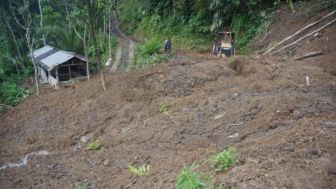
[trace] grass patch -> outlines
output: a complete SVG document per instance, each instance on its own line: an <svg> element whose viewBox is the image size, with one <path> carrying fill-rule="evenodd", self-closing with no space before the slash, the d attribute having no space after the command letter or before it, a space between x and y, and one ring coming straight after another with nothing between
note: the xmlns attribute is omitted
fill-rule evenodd
<svg viewBox="0 0 336 189"><path fill-rule="evenodd" d="M96 140L92 142L87 145L86 149L90 151L97 150L99 150L100 149L102 145L99 140Z"/></svg>
<svg viewBox="0 0 336 189"><path fill-rule="evenodd" d="M160 112L163 113L168 112L171 106L171 104L170 103L166 101L162 101L160 104Z"/></svg>
<svg viewBox="0 0 336 189"><path fill-rule="evenodd" d="M178 176L177 187L177 189L204 189L206 188L206 184L205 183L201 178L200 174L195 171L195 169L198 167L194 164L190 167L184 167L183 169Z"/></svg>
<svg viewBox="0 0 336 189"><path fill-rule="evenodd" d="M76 189L87 189L86 185L82 184L84 183L79 182L77 183L76 184Z"/></svg>
<svg viewBox="0 0 336 189"><path fill-rule="evenodd" d="M215 162L216 172L222 172L228 170L228 168L235 164L237 160L236 161L237 156L237 152L235 148L230 147L230 148L227 149L215 155L211 158L211 161Z"/></svg>
<svg viewBox="0 0 336 189"><path fill-rule="evenodd" d="M128 169L130 172L135 174L139 176L147 176L149 173L150 168L149 165L145 165L144 163L144 165L137 167L132 165L128 165Z"/></svg>
<svg viewBox="0 0 336 189"><path fill-rule="evenodd" d="M158 64L162 62L165 62L172 58L172 54L160 53L161 49L163 49L163 42L158 38L152 38L148 40L143 44L138 46L137 52L136 63L136 68L141 69L145 67L152 66Z"/></svg>

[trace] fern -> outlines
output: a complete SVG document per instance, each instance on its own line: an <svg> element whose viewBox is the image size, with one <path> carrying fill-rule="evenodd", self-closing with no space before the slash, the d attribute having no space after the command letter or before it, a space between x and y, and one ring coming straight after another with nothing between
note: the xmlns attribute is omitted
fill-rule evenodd
<svg viewBox="0 0 336 189"><path fill-rule="evenodd" d="M198 167L194 164L190 167L186 167L184 166L183 170L181 172L178 177L177 188L178 189L205 189L206 187L206 186L205 182L201 180L201 177L199 173L195 172L195 169Z"/></svg>
<svg viewBox="0 0 336 189"><path fill-rule="evenodd" d="M150 169L149 165L145 165L144 163L144 165L137 167L132 165L128 165L128 169L130 172L135 174L139 176L145 176L149 174L149 169Z"/></svg>

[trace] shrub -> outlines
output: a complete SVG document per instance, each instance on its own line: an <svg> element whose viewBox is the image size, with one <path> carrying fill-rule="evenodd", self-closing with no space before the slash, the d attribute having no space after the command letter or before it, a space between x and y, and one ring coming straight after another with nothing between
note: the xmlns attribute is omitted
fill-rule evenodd
<svg viewBox="0 0 336 189"><path fill-rule="evenodd" d="M153 55L159 53L161 48L163 47L163 43L159 42L161 41L155 38L152 39L143 44L138 47L139 54L143 56L148 55Z"/></svg>
<svg viewBox="0 0 336 189"><path fill-rule="evenodd" d="M168 102L164 101L160 103L160 112L163 113L168 112L170 107L171 107L171 104Z"/></svg>
<svg viewBox="0 0 336 189"><path fill-rule="evenodd" d="M195 172L195 169L198 167L194 164L190 167L185 167L185 166L178 176L177 187L177 189L205 189L206 187L206 186L205 182L201 180L201 177L199 173Z"/></svg>
<svg viewBox="0 0 336 189"><path fill-rule="evenodd" d="M84 183L78 182L80 183L76 183L76 189L87 189L86 185L82 184Z"/></svg>
<svg viewBox="0 0 336 189"><path fill-rule="evenodd" d="M7 81L9 82L5 82L0 85L0 102L4 104L6 104L12 106L16 105L28 94L28 90L21 86L20 86L13 82Z"/></svg>
<svg viewBox="0 0 336 189"><path fill-rule="evenodd" d="M92 150L99 150L101 147L102 146L99 140L96 140L92 142L87 145L86 149L91 151Z"/></svg>
<svg viewBox="0 0 336 189"><path fill-rule="evenodd" d="M234 165L236 162L237 153L235 148L231 148L231 147L215 155L210 159L215 162L216 171L218 172L222 172L227 170L230 166Z"/></svg>
<svg viewBox="0 0 336 189"><path fill-rule="evenodd" d="M145 165L144 163L144 165L137 167L132 165L128 165L128 169L130 172L135 174L139 176L145 176L149 174L149 167L150 169L149 165Z"/></svg>

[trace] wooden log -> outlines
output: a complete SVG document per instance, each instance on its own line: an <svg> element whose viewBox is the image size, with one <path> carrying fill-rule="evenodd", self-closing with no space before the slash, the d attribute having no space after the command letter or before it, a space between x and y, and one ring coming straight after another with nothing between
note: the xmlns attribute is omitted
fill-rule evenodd
<svg viewBox="0 0 336 189"><path fill-rule="evenodd" d="M314 52L310 52L303 55L299 57L293 58L296 60L300 60L310 57L319 56L317 55L321 55L324 53L321 51L312 51Z"/></svg>
<svg viewBox="0 0 336 189"><path fill-rule="evenodd" d="M270 55L274 55L287 48L292 46L296 44L302 40L307 38L316 33L328 27L334 23L336 22L336 19L334 19L323 26L312 32L306 35L305 35L297 40L291 43L286 45L273 53Z"/></svg>
<svg viewBox="0 0 336 189"><path fill-rule="evenodd" d="M137 76L135 77L138 78L152 75L156 73L164 73L161 71L155 71L153 72L152 72L145 74Z"/></svg>
<svg viewBox="0 0 336 189"><path fill-rule="evenodd" d="M320 19L307 25L301 29L297 31L293 34L284 39L278 43L274 45L265 51L263 54L266 54L270 52L277 47L281 45L287 41L291 39L297 35L304 31L321 22L334 14L335 14L336 11L334 11L332 12Z"/></svg>

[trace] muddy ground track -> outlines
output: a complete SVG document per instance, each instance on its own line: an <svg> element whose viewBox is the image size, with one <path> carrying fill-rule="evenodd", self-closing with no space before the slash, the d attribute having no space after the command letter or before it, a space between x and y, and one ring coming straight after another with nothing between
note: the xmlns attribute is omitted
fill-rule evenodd
<svg viewBox="0 0 336 189"><path fill-rule="evenodd" d="M128 71L132 68L134 61L136 45L137 43L132 39L125 34L124 33L120 28L120 24L115 12L112 12L111 20L112 20L110 29L112 36L116 37L118 41L118 46L115 57L112 64L106 68L108 71L113 72L119 72Z"/></svg>

